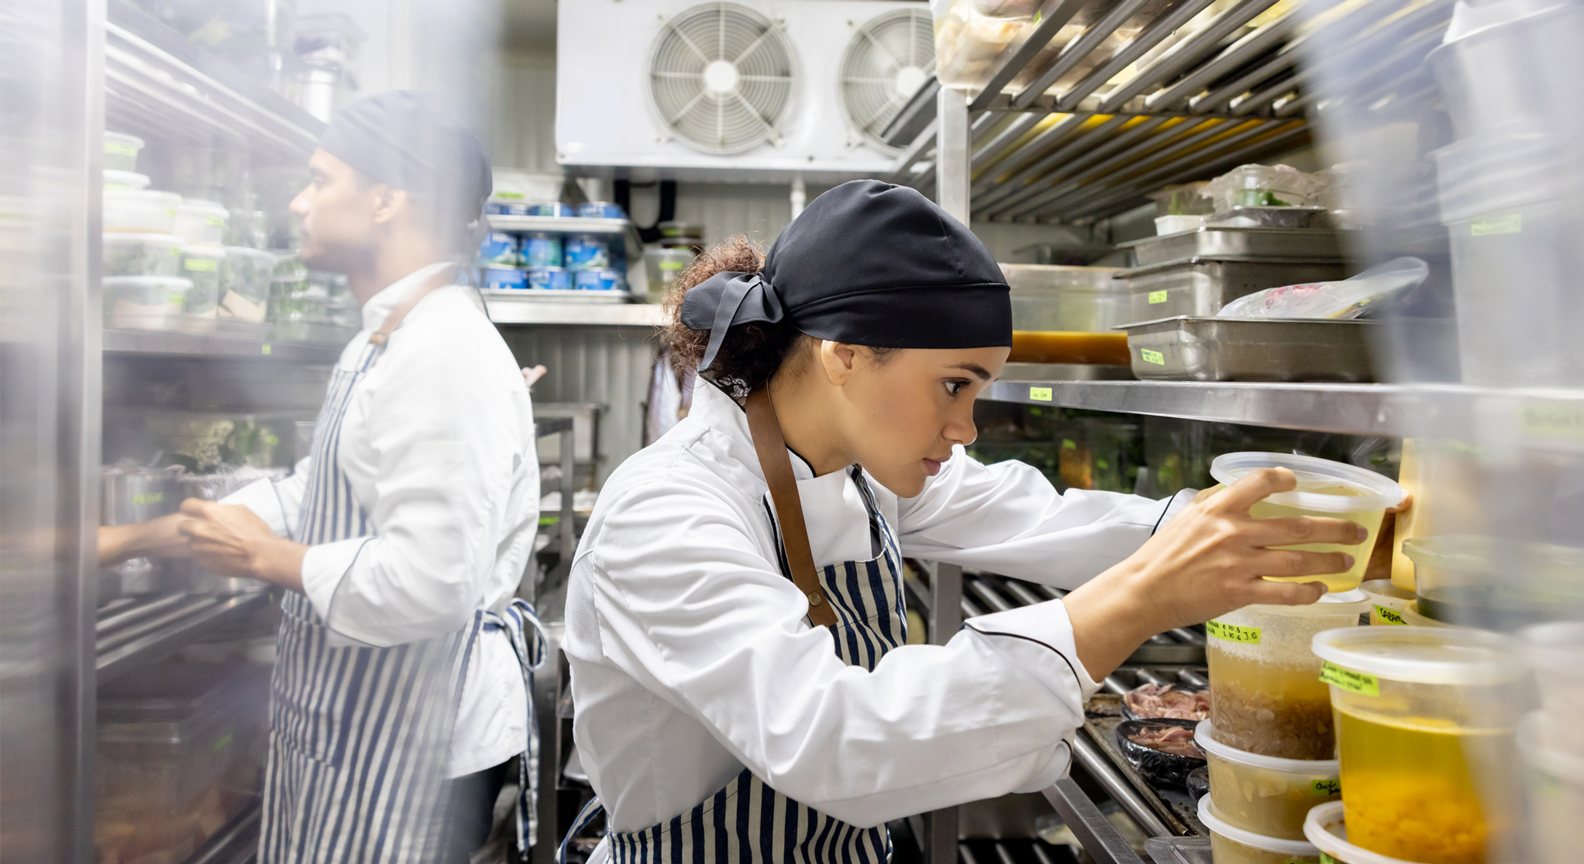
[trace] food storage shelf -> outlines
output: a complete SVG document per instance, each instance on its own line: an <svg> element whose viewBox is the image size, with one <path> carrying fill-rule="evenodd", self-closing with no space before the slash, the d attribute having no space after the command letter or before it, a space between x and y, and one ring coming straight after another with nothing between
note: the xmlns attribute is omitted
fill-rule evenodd
<svg viewBox="0 0 1584 864"><path fill-rule="evenodd" d="M98 610L96 632L98 682L102 683L171 653L215 628L249 615L269 602L268 591L258 590L251 593L229 596L179 594L141 598L122 597Z"/></svg>
<svg viewBox="0 0 1584 864"><path fill-rule="evenodd" d="M523 216L492 214L488 216L491 229L504 232L546 232L576 234L624 234L631 224L628 220L604 218Z"/></svg>
<svg viewBox="0 0 1584 864"><path fill-rule="evenodd" d="M353 332L334 328L320 328L328 338L313 342L281 341L271 338L269 327L259 326L247 332L227 332L222 328L213 333L203 334L125 329L106 329L103 333L103 351L108 354L135 356L193 356L259 358L275 361L329 365L335 363Z"/></svg>
<svg viewBox="0 0 1584 864"><path fill-rule="evenodd" d="M586 302L567 300L544 300L527 296L525 291L500 290L482 292L491 321L500 324L613 326L624 327L656 327L662 323L662 307L656 304L610 303ZM591 294L604 292L582 292Z"/></svg>

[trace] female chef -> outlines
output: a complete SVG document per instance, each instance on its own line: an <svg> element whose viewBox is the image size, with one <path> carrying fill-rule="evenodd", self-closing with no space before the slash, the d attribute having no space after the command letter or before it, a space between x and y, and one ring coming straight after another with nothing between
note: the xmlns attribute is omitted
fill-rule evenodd
<svg viewBox="0 0 1584 864"><path fill-rule="evenodd" d="M1308 604L1325 590L1319 583L1277 583L1259 577L1336 573L1352 556L1268 549L1301 540L1358 543L1362 532L1340 519L1250 519L1249 505L1296 482L1288 472L1260 472L1202 500L1153 501L1114 493L1055 490L1035 469L1013 462L985 467L962 453L975 437L971 406L1007 360L1012 332L1008 288L992 257L971 233L912 189L856 180L820 196L783 232L765 261L743 240L705 254L667 298L670 348L703 371L690 415L664 437L620 466L605 486L573 565L565 623L578 749L608 820L600 851L621 863L886 862L890 850L884 822L961 803L1046 787L1065 773L1085 699L1147 637L1251 603ZM940 560L1073 589L1065 599L971 619L945 646L909 645L900 575L903 556Z"/></svg>

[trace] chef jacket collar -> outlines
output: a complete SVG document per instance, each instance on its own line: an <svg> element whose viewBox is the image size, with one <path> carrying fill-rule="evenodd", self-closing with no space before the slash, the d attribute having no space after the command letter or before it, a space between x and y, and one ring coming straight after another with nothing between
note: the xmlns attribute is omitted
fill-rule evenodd
<svg viewBox="0 0 1584 864"><path fill-rule="evenodd" d="M695 387L693 404L688 416L745 443L747 450L747 465L757 478L763 481L763 472L756 457L744 409L717 387L702 380L700 385ZM802 456L788 448L791 464L795 479L799 481L816 479L812 467ZM841 470L831 475L842 475Z"/></svg>
<svg viewBox="0 0 1584 864"><path fill-rule="evenodd" d="M362 322L364 331L374 331L381 327L395 307L409 292L425 282L445 267L454 266L449 262L442 261L427 265L405 276L378 292L365 303L362 309Z"/></svg>

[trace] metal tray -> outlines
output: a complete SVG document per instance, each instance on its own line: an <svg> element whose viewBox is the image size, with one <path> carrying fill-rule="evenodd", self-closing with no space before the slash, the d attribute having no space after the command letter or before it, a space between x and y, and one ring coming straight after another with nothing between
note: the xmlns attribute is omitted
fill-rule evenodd
<svg viewBox="0 0 1584 864"><path fill-rule="evenodd" d="M1330 381L1354 383L1374 381L1368 346L1369 332L1379 325L1371 321L1319 319L1248 319L1180 316L1125 325L1133 371L1140 379L1210 381Z"/></svg>
<svg viewBox="0 0 1584 864"><path fill-rule="evenodd" d="M1206 218L1206 228L1259 228L1312 229L1316 217L1327 212L1325 207L1303 206L1234 206L1228 210L1217 213Z"/></svg>
<svg viewBox="0 0 1584 864"><path fill-rule="evenodd" d="M1315 229L1253 228L1208 226L1196 230L1147 238L1119 245L1132 249L1138 266L1145 267L1193 257L1239 260L1258 258L1290 258L1339 260L1343 258L1341 235L1333 230Z"/></svg>
<svg viewBox="0 0 1584 864"><path fill-rule="evenodd" d="M1122 696L1100 692L1085 704L1085 722L1082 730L1098 748L1108 761L1161 820L1177 835L1206 835L1207 831L1198 818L1196 804L1186 789L1152 785L1144 780L1120 751L1116 743L1116 728L1122 721Z"/></svg>
<svg viewBox="0 0 1584 864"><path fill-rule="evenodd" d="M1179 315L1214 316L1228 302L1259 290L1287 285L1340 280L1346 276L1344 264L1338 260L1267 259L1225 260L1192 257L1125 271L1118 278L1127 278L1131 294L1129 319L1133 321L1152 320Z"/></svg>

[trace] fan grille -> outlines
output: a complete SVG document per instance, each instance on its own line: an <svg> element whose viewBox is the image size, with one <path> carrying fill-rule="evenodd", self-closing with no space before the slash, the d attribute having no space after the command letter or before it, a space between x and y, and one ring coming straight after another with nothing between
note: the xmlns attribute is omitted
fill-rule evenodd
<svg viewBox="0 0 1584 864"><path fill-rule="evenodd" d="M935 66L933 23L928 10L896 10L878 16L864 24L849 41L839 68L839 99L843 112L852 128L876 148L890 152L897 150L885 144L880 134L927 78Z"/></svg>
<svg viewBox="0 0 1584 864"><path fill-rule="evenodd" d="M726 154L742 152L767 141L780 142L780 127L790 107L795 70L793 55L781 25L746 7L723 2L695 6L664 23L651 49L650 75L653 103L662 123L677 137L707 152Z"/></svg>

